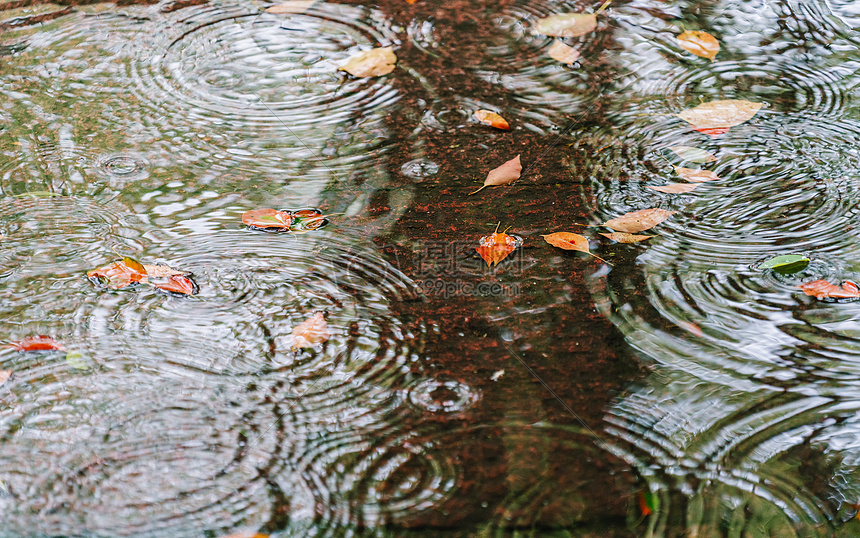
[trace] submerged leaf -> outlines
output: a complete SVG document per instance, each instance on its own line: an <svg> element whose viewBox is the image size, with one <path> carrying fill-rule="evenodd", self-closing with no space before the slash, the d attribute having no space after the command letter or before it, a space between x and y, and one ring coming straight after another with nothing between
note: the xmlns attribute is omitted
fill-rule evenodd
<svg viewBox="0 0 860 538"><path fill-rule="evenodd" d="M313 5L318 0L289 0L270 7L265 10L267 13L276 14L296 14L303 13Z"/></svg>
<svg viewBox="0 0 860 538"><path fill-rule="evenodd" d="M596 28L597 22L596 14L574 13L562 13L539 19L536 23L535 29L538 33L549 36L562 37L577 37L582 36L591 32Z"/></svg>
<svg viewBox="0 0 860 538"><path fill-rule="evenodd" d="M580 52L576 49L567 45L559 40L555 40L551 47L547 51L548 55L553 59L562 63L569 64L575 63L580 57Z"/></svg>
<svg viewBox="0 0 860 538"><path fill-rule="evenodd" d="M789 275L803 270L809 265L810 261L808 257L800 255L781 255L769 259L759 265L759 269L772 269L776 272L785 275Z"/></svg>
<svg viewBox="0 0 860 538"><path fill-rule="evenodd" d="M684 160L699 163L713 162L717 160L717 157L707 151L699 148L688 146L675 146L668 148L671 150L679 157Z"/></svg>
<svg viewBox="0 0 860 538"><path fill-rule="evenodd" d="M693 108L682 111L677 116L691 124L697 130L701 131L705 130L712 131L705 134L721 134L726 131L713 132L717 130L726 129L741 124L750 119L762 108L763 104L742 100L716 100L707 103L703 103Z"/></svg>
<svg viewBox="0 0 860 538"><path fill-rule="evenodd" d="M642 241L656 236L648 235L636 235L628 233L622 232L612 232L610 233L602 233L599 234L610 239L617 242L622 243L630 244Z"/></svg>
<svg viewBox="0 0 860 538"><path fill-rule="evenodd" d="M664 221L677 212L655 208L634 211L608 221L603 224L617 231L631 233L641 232L649 229Z"/></svg>
<svg viewBox="0 0 860 538"><path fill-rule="evenodd" d="M688 181L699 183L720 180L721 178L711 171L707 170L685 168L676 166L674 168L677 174Z"/></svg>
<svg viewBox="0 0 860 538"><path fill-rule="evenodd" d="M15 342L10 342L9 346L19 351L33 351L56 350L64 351L66 349L64 345L48 336L42 335L31 336Z"/></svg>
<svg viewBox="0 0 860 538"><path fill-rule="evenodd" d="M508 122L500 115L494 112L482 109L474 112L474 117L479 121L487 125L504 130L510 130Z"/></svg>
<svg viewBox="0 0 860 538"><path fill-rule="evenodd" d="M860 290L854 282L846 281L843 283L841 288L825 280L819 280L803 284L798 286L806 295L814 297L818 299L831 298L860 298Z"/></svg>
<svg viewBox="0 0 860 538"><path fill-rule="evenodd" d="M513 159L509 160L500 166L490 171L482 187L470 194L474 194L489 186L507 185L519 178L522 170L522 166L520 160L520 156L518 155Z"/></svg>
<svg viewBox="0 0 860 538"><path fill-rule="evenodd" d="M298 324L293 330L292 335L292 349L307 348L326 341L330 338L330 333L323 312L317 312L310 318L303 322Z"/></svg>
<svg viewBox="0 0 860 538"><path fill-rule="evenodd" d="M364 51L349 59L349 61L337 69L345 71L356 77L373 77L385 75L390 73L394 70L397 58L391 47L381 47L372 49L368 51Z"/></svg>
<svg viewBox="0 0 860 538"><path fill-rule="evenodd" d="M660 186L647 186L646 188L656 191L672 194L687 193L692 191L699 185L687 183L671 183L666 185Z"/></svg>
<svg viewBox="0 0 860 538"><path fill-rule="evenodd" d="M697 56L707 58L713 61L720 50L720 45L717 39L712 35L702 31L686 31L676 37L680 47Z"/></svg>

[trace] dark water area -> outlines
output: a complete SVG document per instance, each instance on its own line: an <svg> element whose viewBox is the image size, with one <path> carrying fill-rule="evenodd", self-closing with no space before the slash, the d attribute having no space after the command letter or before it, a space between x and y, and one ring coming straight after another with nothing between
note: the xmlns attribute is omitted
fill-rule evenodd
<svg viewBox="0 0 860 538"><path fill-rule="evenodd" d="M0 371L12 373L0 386L0 537L370 536L375 537L815 537L860 535L860 303L850 299L815 299L797 287L814 280L860 282L858 89L860 5L849 1L614 1L587 35L561 39L582 54L576 64L564 65L546 55L554 39L535 32L536 20L558 13L595 12L600 2L403 0L316 2L287 15L265 12L275 2L184 1L97 3L17 0L0 4L0 337L10 343L41 334L61 342L65 350L29 351L0 347ZM115 290L93 285L86 272L126 257L192 272L198 292L186 298L147 286ZM762 103L756 116L714 137L696 130L674 114L720 98ZM257 231L241 224L243 212L260 208L320 208L329 225L300 234ZM592 225L647 207L677 211L640 244L613 243ZM399 59L393 73L377 78L355 78L337 69L359 51L390 45ZM499 265L488 268L475 249L499 224L524 242ZM710 169L720 177L686 194L665 194L646 188L680 181L672 166ZM722 48L713 62L682 50L675 37L685 30L707 31ZM316 347L294 349L294 328L323 311L331 336ZM490 170L519 154L524 168L519 181L473 194ZM552 247L541 236L561 230L585 234L596 257ZM808 256L809 266L788 276L759 266L783 253ZM495 130L472 118L478 108L502 113L512 130ZM706 150L717 160L693 165L671 151L678 145Z"/></svg>

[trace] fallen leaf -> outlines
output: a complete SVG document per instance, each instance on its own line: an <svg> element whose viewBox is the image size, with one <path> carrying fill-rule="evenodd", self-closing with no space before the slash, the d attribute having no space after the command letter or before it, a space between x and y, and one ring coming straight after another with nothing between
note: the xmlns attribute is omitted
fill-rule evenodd
<svg viewBox="0 0 860 538"><path fill-rule="evenodd" d="M73 368L80 370L86 370L90 369L92 365L89 361L85 360L81 353L76 351L71 351L66 356L66 363Z"/></svg>
<svg viewBox="0 0 860 538"><path fill-rule="evenodd" d="M683 321L679 321L678 326L688 331L698 337L703 337L704 335L703 331L696 324L689 322Z"/></svg>
<svg viewBox="0 0 860 538"><path fill-rule="evenodd" d="M177 271L166 265L161 264L155 265L141 264L148 278L167 278L176 275L188 275L191 273L184 271Z"/></svg>
<svg viewBox="0 0 860 538"><path fill-rule="evenodd" d="M631 233L641 232L649 229L662 222L677 212L655 208L634 211L608 221L603 224L617 231Z"/></svg>
<svg viewBox="0 0 860 538"><path fill-rule="evenodd" d="M709 33L701 31L685 31L676 38L680 46L685 50L697 56L707 58L713 62L720 49L720 45L717 39Z"/></svg>
<svg viewBox="0 0 860 538"><path fill-rule="evenodd" d="M312 347L317 344L327 341L331 336L324 316L322 312L317 312L310 318L299 324L293 329L292 336L293 342L291 348L295 349Z"/></svg>
<svg viewBox="0 0 860 538"><path fill-rule="evenodd" d="M184 295L192 295L196 293L197 289L196 285L193 280L184 275L178 274L169 276L164 282L151 282L154 287L172 293Z"/></svg>
<svg viewBox="0 0 860 538"><path fill-rule="evenodd" d="M337 69L345 71L356 77L373 77L385 75L390 73L394 70L397 58L391 47L381 47L372 49L368 51L364 51L349 59L349 61Z"/></svg>
<svg viewBox="0 0 860 538"><path fill-rule="evenodd" d="M293 219L292 215L288 212L266 208L244 212L242 216L242 223L253 228L264 229L278 229L287 230L289 229Z"/></svg>
<svg viewBox="0 0 860 538"><path fill-rule="evenodd" d="M504 130L510 130L508 122L500 115L494 112L486 110L478 110L473 114L477 120L487 125Z"/></svg>
<svg viewBox="0 0 860 538"><path fill-rule="evenodd" d="M114 289L121 289L129 286L133 284L146 281L146 270L144 266L132 258L127 257L122 260L103 267L88 271L87 276L93 283L99 286Z"/></svg>
<svg viewBox="0 0 860 538"><path fill-rule="evenodd" d="M313 5L318 0L289 0L287 1L270 7L265 10L267 13L276 14L296 14L303 13Z"/></svg>
<svg viewBox="0 0 860 538"><path fill-rule="evenodd" d="M4 370L0 370L0 386L2 386L5 382L9 380L13 372Z"/></svg>
<svg viewBox="0 0 860 538"><path fill-rule="evenodd" d="M406 0L407 3L411 5L417 2L417 0Z"/></svg>
<svg viewBox="0 0 860 538"><path fill-rule="evenodd" d="M613 232L611 233L601 233L601 235L610 239L617 242L622 243L630 244L642 241L656 236L648 235L636 235L628 233L620 232Z"/></svg>
<svg viewBox="0 0 860 538"><path fill-rule="evenodd" d="M520 156L518 155L513 159L509 160L500 166L490 171L482 187L470 194L475 194L480 191L489 186L507 185L519 178L522 170L522 166L520 160Z"/></svg>
<svg viewBox="0 0 860 538"><path fill-rule="evenodd" d="M522 240L515 236L509 235L503 232L498 234L498 225L495 232L488 236L482 237L476 250L484 260L488 266L496 265L503 260L518 247L522 244Z"/></svg>
<svg viewBox="0 0 860 538"><path fill-rule="evenodd" d="M688 181L699 183L720 180L721 178L711 171L707 170L685 168L676 166L674 168L677 174Z"/></svg>
<svg viewBox="0 0 860 538"><path fill-rule="evenodd" d="M809 265L810 261L808 257L800 255L781 255L769 259L759 265L759 269L771 269L780 274L785 275L789 275L803 270Z"/></svg>
<svg viewBox="0 0 860 538"><path fill-rule="evenodd" d="M596 28L597 22L596 14L574 13L562 13L543 18L537 20L535 30L540 34L557 37L578 37L592 32Z"/></svg>
<svg viewBox="0 0 860 538"><path fill-rule="evenodd" d="M48 336L42 335L27 337L19 341L11 342L8 346L20 351L33 351L56 350L64 351L66 349L64 345Z"/></svg>
<svg viewBox="0 0 860 538"><path fill-rule="evenodd" d="M708 130L707 134L715 135L724 133L726 131L713 132L720 129L726 129L741 124L750 119L762 108L763 104L742 100L717 100L703 103L693 108L682 111L677 116L691 124L698 131Z"/></svg>
<svg viewBox="0 0 860 538"><path fill-rule="evenodd" d="M496 381L502 377L505 372L504 368L493 373L490 377L491 381Z"/></svg>
<svg viewBox="0 0 860 538"><path fill-rule="evenodd" d="M675 146L668 148L671 150L679 157L684 160L699 163L713 162L717 160L717 157L707 151L699 148L687 146Z"/></svg>
<svg viewBox="0 0 860 538"><path fill-rule="evenodd" d="M322 212L316 209L303 209L291 213L293 220L293 228L300 230L316 230L329 223L328 221L322 214Z"/></svg>
<svg viewBox="0 0 860 538"><path fill-rule="evenodd" d="M546 242L553 246L566 250L574 250L588 254L609 265L611 265L609 262L590 252L589 247L588 239L581 235L568 232L558 232L542 236Z"/></svg>
<svg viewBox="0 0 860 538"><path fill-rule="evenodd" d="M555 40L551 47L547 51L548 55L553 59L562 63L569 64L575 63L580 57L580 52L576 49L567 45L559 40Z"/></svg>
<svg viewBox="0 0 860 538"><path fill-rule="evenodd" d="M647 186L646 188L656 191L672 194L685 193L691 192L699 185L687 183L671 183L666 185L660 186Z"/></svg>
<svg viewBox="0 0 860 538"><path fill-rule="evenodd" d="M841 288L825 280L819 280L803 284L798 286L806 295L814 297L818 299L831 298L856 298L860 297L860 290L854 282L846 281L843 283Z"/></svg>

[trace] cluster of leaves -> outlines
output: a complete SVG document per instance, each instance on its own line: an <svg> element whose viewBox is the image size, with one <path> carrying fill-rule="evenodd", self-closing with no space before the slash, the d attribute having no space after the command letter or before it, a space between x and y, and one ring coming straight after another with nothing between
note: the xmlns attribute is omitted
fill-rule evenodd
<svg viewBox="0 0 860 538"><path fill-rule="evenodd" d="M142 284L147 284L167 293L183 296L196 294L198 289L189 272L175 270L166 265L145 265L129 257L125 257L121 260L99 268L91 270L87 273L87 277L98 287L116 290L125 289Z"/></svg>
<svg viewBox="0 0 860 538"><path fill-rule="evenodd" d="M319 229L329 222L318 209L303 209L294 211L265 208L245 212L242 216L242 223L254 229L270 231L280 231L303 232Z"/></svg>

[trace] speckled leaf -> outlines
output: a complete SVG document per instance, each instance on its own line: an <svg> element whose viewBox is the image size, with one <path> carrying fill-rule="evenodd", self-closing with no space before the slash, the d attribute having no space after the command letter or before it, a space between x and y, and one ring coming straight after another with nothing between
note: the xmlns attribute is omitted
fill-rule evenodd
<svg viewBox="0 0 860 538"><path fill-rule="evenodd" d="M680 47L697 56L709 59L713 62L720 49L720 45L718 40L709 33L701 31L686 31L676 37Z"/></svg>

